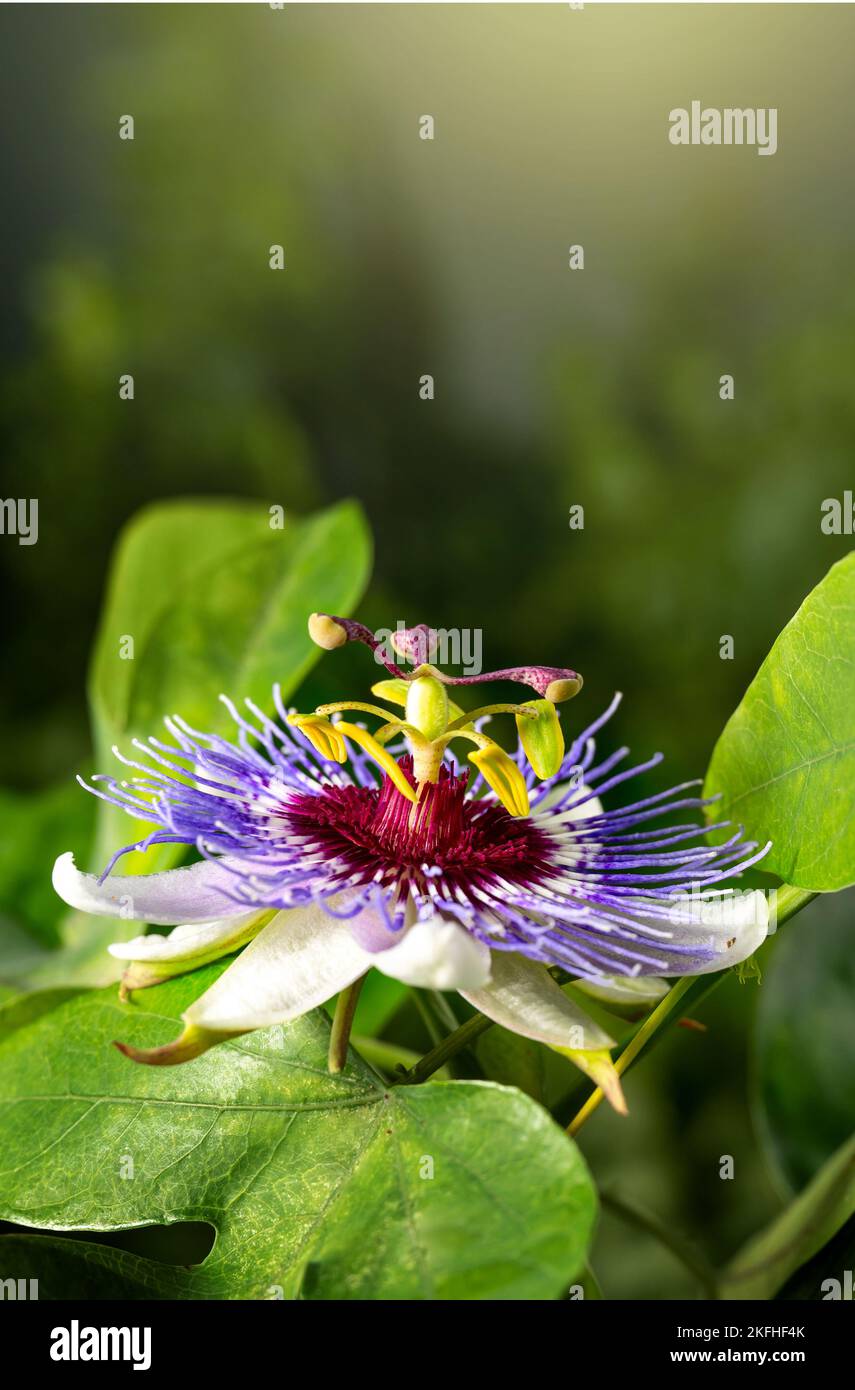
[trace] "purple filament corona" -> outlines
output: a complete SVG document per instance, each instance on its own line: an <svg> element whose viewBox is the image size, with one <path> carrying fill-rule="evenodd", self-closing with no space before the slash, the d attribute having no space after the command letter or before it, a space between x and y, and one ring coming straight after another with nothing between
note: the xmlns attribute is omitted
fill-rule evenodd
<svg viewBox="0 0 855 1390"><path fill-rule="evenodd" d="M275 689L276 721L247 700L245 715L224 699L236 727L234 741L197 732L177 717L164 721L174 742L136 741L141 759L121 758L134 774L128 781L99 775L87 789L156 828L119 854L161 843L185 844L228 870L229 894L248 907L295 908L319 901L333 914L352 920L369 907L380 913L389 932L401 931L407 914L450 917L493 949L514 951L594 982L604 976L679 973L716 955L679 895L712 893L764 854L737 830L715 848L704 842L702 820L673 819L675 813L698 813L706 804L689 782L609 811L598 799L659 764L660 754L636 766L624 766L629 750L623 747L598 762L596 735L616 709L618 700L571 744L556 775L538 783L521 750L516 760L529 788L531 811L526 817L510 816L479 776L458 773L450 757L414 806L359 748L351 746L347 766L325 761L298 730L285 727L287 713ZM397 749L400 767L412 783L410 756Z"/></svg>

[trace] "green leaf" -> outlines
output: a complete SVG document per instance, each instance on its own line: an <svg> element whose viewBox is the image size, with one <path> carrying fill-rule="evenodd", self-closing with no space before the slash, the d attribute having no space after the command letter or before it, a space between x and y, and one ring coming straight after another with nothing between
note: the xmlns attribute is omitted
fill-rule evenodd
<svg viewBox="0 0 855 1390"><path fill-rule="evenodd" d="M445 1082L391 1089L355 1057L337 1077L325 1070L330 1025L322 1012L227 1043L179 1068L135 1066L109 1045L112 1038L151 1045L175 1036L177 1015L219 974L219 965L146 991L140 1004L120 1005L113 989L83 993L11 1033L0 1045L0 1217L44 1229L112 1231L156 1223L209 1221L218 1231L214 1248L203 1264L190 1268L163 1265L111 1250L71 1249L66 1256L81 1265L73 1287L87 1297L88 1268L98 1282L105 1267L114 1271L124 1291L147 1297L356 1299L558 1298L583 1268L595 1215L595 1192L581 1155L543 1109L517 1091L482 1082Z"/></svg>
<svg viewBox="0 0 855 1390"><path fill-rule="evenodd" d="M41 990L16 995L12 994L0 1001L0 1042L18 1029L34 1022L41 1017L77 995L81 990L73 987Z"/></svg>
<svg viewBox="0 0 855 1390"><path fill-rule="evenodd" d="M239 704L248 695L263 709L270 709L272 684L279 681L286 701L321 654L308 636L307 617L317 607L347 615L360 599L371 567L371 541L360 506L348 501L303 520L286 519L284 529L272 531L267 509L260 503L186 500L158 504L142 511L129 525L119 541L91 667L89 686L97 771L119 767L110 749L116 743L131 757L133 737L164 736L162 717L177 712L202 731L229 734L235 726L217 696L224 691ZM98 985L117 977L116 963L105 953L108 943L138 934L139 924L74 914L64 920L64 950L29 975L30 983L48 986L73 980ZM96 845L85 867L100 871L116 849L144 836L152 827L100 801ZM155 846L144 856L128 855L122 873L151 872L172 866L184 852L181 846ZM133 638L133 659L122 659L122 642ZM68 839L62 848L79 851L81 847Z"/></svg>
<svg viewBox="0 0 855 1390"><path fill-rule="evenodd" d="M149 507L130 523L119 542L92 664L89 683L97 761L112 767L111 745L159 732L164 715L175 712L206 732L228 732L234 725L217 698L224 691L239 703L247 695L263 708L270 708L272 684L279 682L286 700L321 654L306 631L308 615L317 608L347 614L362 595L370 568L372 545L360 507L348 501L306 519L286 519L283 530L272 530L266 507L246 502L178 501ZM133 660L121 659L122 641L131 636L134 642ZM129 820L123 816L119 843L127 843ZM119 847L112 834L107 848Z"/></svg>
<svg viewBox="0 0 855 1390"><path fill-rule="evenodd" d="M132 1253L93 1241L14 1233L0 1236L0 1268L17 1280L37 1280L39 1301L75 1299L96 1300L115 1300L154 1299L167 1296L160 1293L156 1282L160 1265Z"/></svg>
<svg viewBox="0 0 855 1390"><path fill-rule="evenodd" d="M824 1247L781 1287L776 1297L783 1301L851 1300L853 1296L852 1288L853 1274L855 1270L855 1217L854 1215Z"/></svg>
<svg viewBox="0 0 855 1390"><path fill-rule="evenodd" d="M763 866L791 885L814 891L834 891L855 882L855 576L855 552L834 566L783 630L716 745L706 780L705 795L722 794L722 801L712 808L716 819L727 817L744 824L751 837L773 845Z"/></svg>
<svg viewBox="0 0 855 1390"><path fill-rule="evenodd" d="M791 1191L799 1191L852 1132L855 1102L855 891L820 898L809 908L807 916L789 924L778 940L758 994L755 1028L754 1103L764 1147L773 1167Z"/></svg>
<svg viewBox="0 0 855 1390"><path fill-rule="evenodd" d="M577 1282L582 1286L583 1298L588 1301L603 1301L603 1292L595 1273L589 1264Z"/></svg>
<svg viewBox="0 0 855 1390"><path fill-rule="evenodd" d="M825 1247L855 1212L855 1135L825 1164L810 1184L764 1232L750 1240L725 1271L720 1288L721 1299L770 1299L798 1269Z"/></svg>

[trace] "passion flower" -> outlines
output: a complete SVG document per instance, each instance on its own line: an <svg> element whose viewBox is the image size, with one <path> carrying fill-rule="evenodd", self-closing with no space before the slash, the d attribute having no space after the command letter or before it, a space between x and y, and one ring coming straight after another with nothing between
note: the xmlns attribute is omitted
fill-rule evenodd
<svg viewBox="0 0 855 1390"><path fill-rule="evenodd" d="M454 678L423 662L404 671L387 661L390 676L371 691L398 710L357 700L322 706L310 715L287 711L274 688L272 719L248 699L243 713L223 697L237 729L233 741L194 730L177 715L164 720L173 743L154 738L134 744L145 761L115 753L134 774L129 780L96 775L86 789L157 828L116 855L100 878L77 871L71 853L59 856L52 881L61 898L80 910L176 928L109 947L125 963L124 995L246 948L184 1015L185 1027L177 1040L145 1051L117 1044L133 1060L161 1065L188 1061L220 1041L297 1017L350 987L372 967L412 986L456 991L493 1021L569 1055L622 1108L621 1089L608 1052L614 1042L559 986L565 977L599 999L649 1001L663 992L661 977L717 971L751 956L766 935L768 915L763 893L728 895L720 887L766 853L736 831L715 848L703 840L703 821L672 823L673 812L698 813L706 805L689 782L607 811L600 798L660 763L661 755L627 767L627 747L599 759L595 736L615 711L620 697L566 748L555 704L575 695L583 682L573 671L534 666ZM149 876L117 877L112 868L122 854L164 843L194 846L202 862ZM465 712L449 699L449 688L502 679L529 685L537 697ZM349 620L315 614L308 625L315 642L329 650L356 639L379 651L369 629ZM492 713L513 713L521 741L513 757L483 732ZM395 649L403 659L430 651L430 628L395 632ZM473 769L460 768L451 751L463 744ZM373 732L345 715L380 720Z"/></svg>

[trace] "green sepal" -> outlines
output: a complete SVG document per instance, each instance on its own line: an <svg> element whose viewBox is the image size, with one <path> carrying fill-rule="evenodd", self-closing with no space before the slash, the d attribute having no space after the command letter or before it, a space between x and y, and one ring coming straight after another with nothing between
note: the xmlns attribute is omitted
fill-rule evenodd
<svg viewBox="0 0 855 1390"><path fill-rule="evenodd" d="M187 1024L181 1034L172 1042L144 1050L117 1040L113 1045L125 1056L138 1063L157 1066L178 1065L195 1059L219 1043L241 1035L248 1030L210 1030L194 1024Z"/></svg>
<svg viewBox="0 0 855 1390"><path fill-rule="evenodd" d="M626 1115L628 1111L621 1084L620 1076L607 1049L598 1049L584 1050L567 1048L552 1044L552 1050L564 1056L587 1075L602 1092L613 1109L620 1115Z"/></svg>

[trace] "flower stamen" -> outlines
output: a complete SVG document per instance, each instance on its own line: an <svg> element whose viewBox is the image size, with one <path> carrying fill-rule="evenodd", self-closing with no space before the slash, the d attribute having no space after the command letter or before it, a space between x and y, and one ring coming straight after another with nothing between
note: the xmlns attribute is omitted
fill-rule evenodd
<svg viewBox="0 0 855 1390"><path fill-rule="evenodd" d="M362 748L369 756L387 775L404 797L413 802L417 801L417 795L397 761L385 750L367 730L344 721L340 721L334 726L336 733L350 739Z"/></svg>
<svg viewBox="0 0 855 1390"><path fill-rule="evenodd" d="M525 781L516 764L493 742L475 733L474 724L495 714L511 714L515 717L523 751L541 782L555 776L564 756L564 740L554 703L570 698L581 688L581 677L569 669L536 666L511 668L469 677L449 676L425 661L436 654L439 634L424 624L391 633L392 650L415 668L400 675L383 653L381 642L362 624L326 614L313 614L308 624L311 637L327 651L352 641L364 643L394 676L373 684L372 693L405 709L405 719L389 719L389 711L363 701L342 701L317 706L316 719L350 710L374 715L384 721L373 737L371 748L363 741L362 745L386 771L389 765L375 757L393 735L402 734L409 744L417 788L437 781L446 747L452 737L467 736L480 751L472 760L512 816L528 815L529 803ZM447 687L457 684L477 684L500 679L512 680L533 686L541 698L520 703L493 702L465 712L449 699ZM335 749L337 762L340 746L329 726L311 724L303 726L307 736L321 739L317 747Z"/></svg>

